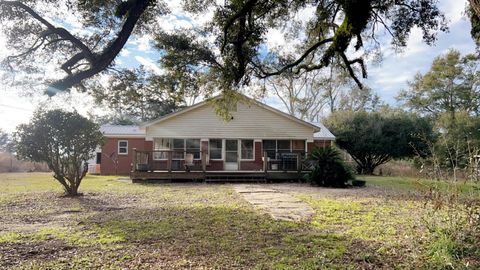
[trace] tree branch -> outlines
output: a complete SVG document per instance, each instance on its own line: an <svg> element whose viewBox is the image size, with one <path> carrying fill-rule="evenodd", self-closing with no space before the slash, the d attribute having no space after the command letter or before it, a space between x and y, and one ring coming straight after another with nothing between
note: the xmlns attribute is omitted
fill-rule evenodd
<svg viewBox="0 0 480 270"><path fill-rule="evenodd" d="M93 55L89 48L81 41L75 37L69 32L65 29L60 27L56 27L49 22L37 13L31 8L19 1L0 1L0 5L5 5L14 7L22 9L29 14L36 20L42 24L47 27L50 32L58 35L64 39L68 40L76 47L80 50L85 53L85 57L89 60L93 59Z"/></svg>
<svg viewBox="0 0 480 270"><path fill-rule="evenodd" d="M262 78L266 78L271 76L278 75L291 68L299 65L308 55L314 51L319 47L327 43L332 42L333 42L333 38L328 38L320 41L311 46L311 47L304 52L302 56L295 61L291 63L286 65L280 69L274 72L266 72L262 70L260 71L264 74L259 77ZM305 66L303 66L303 69L310 71L314 69L316 68L314 68L310 69ZM302 68L300 68L297 73L300 73L299 72Z"/></svg>

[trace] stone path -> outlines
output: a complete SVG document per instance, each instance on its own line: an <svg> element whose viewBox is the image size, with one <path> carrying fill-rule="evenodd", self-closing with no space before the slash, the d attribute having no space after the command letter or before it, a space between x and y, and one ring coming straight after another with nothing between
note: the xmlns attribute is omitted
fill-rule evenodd
<svg viewBox="0 0 480 270"><path fill-rule="evenodd" d="M295 221L295 222L307 220L313 216L314 210L306 203L290 195L269 187L266 185L235 185L234 187L235 191L242 195L246 200L257 208L271 215L274 219L278 220Z"/></svg>

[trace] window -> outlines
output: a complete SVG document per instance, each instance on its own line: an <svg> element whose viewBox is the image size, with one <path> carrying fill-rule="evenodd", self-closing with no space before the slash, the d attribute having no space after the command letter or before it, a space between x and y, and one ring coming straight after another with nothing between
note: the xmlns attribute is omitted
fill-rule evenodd
<svg viewBox="0 0 480 270"><path fill-rule="evenodd" d="M101 164L101 159L102 153L96 153L96 164Z"/></svg>
<svg viewBox="0 0 480 270"><path fill-rule="evenodd" d="M266 152L267 156L272 159L278 159L284 153L290 153L292 152L305 154L305 140L263 140L263 151Z"/></svg>
<svg viewBox="0 0 480 270"><path fill-rule="evenodd" d="M160 152L155 152L154 159L158 160L161 159L168 159L167 151L171 150L173 151L172 156L172 160L183 160L185 152L194 154L194 159L200 159L200 139L185 139L157 138L154 140L155 144L155 150ZM162 150L166 152L161 152Z"/></svg>
<svg viewBox="0 0 480 270"><path fill-rule="evenodd" d="M210 139L209 141L209 145L210 159L222 159L222 139Z"/></svg>
<svg viewBox="0 0 480 270"><path fill-rule="evenodd" d="M154 149L158 151L166 151L170 150L171 142L172 141L168 138L155 138L154 141ZM155 160L166 159L168 158L167 152L154 152L154 156L153 157Z"/></svg>
<svg viewBox="0 0 480 270"><path fill-rule="evenodd" d="M252 140L241 140L241 159L254 159L254 141Z"/></svg>
<svg viewBox="0 0 480 270"><path fill-rule="evenodd" d="M268 157L272 159L276 159L276 140L264 140L263 143L263 149L265 153L266 151L267 157Z"/></svg>
<svg viewBox="0 0 480 270"><path fill-rule="evenodd" d="M277 140L277 151L279 154L284 153L290 153L291 151L291 149L290 140Z"/></svg>
<svg viewBox="0 0 480 270"><path fill-rule="evenodd" d="M128 141L124 140L119 140L118 143L118 154L121 155L127 155L128 153Z"/></svg>
<svg viewBox="0 0 480 270"><path fill-rule="evenodd" d="M172 146L173 144L172 150L174 151L172 157L172 159L184 159L185 145L185 140L183 139L173 139Z"/></svg>
<svg viewBox="0 0 480 270"><path fill-rule="evenodd" d="M200 159L200 139L186 139L186 152L194 155L194 159Z"/></svg>

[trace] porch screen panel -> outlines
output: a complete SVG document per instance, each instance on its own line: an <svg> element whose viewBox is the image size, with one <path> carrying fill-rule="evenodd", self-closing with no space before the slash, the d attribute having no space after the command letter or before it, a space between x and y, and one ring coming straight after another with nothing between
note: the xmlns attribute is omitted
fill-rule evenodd
<svg viewBox="0 0 480 270"><path fill-rule="evenodd" d="M200 159L200 139L186 139L186 152L194 155L194 159Z"/></svg>
<svg viewBox="0 0 480 270"><path fill-rule="evenodd" d="M277 140L277 151L279 154L286 153L290 153L291 151L291 141L289 140Z"/></svg>
<svg viewBox="0 0 480 270"><path fill-rule="evenodd" d="M183 139L173 139L172 146L173 146L172 149L174 151L172 157L174 159L184 159L185 144L185 140Z"/></svg>
<svg viewBox="0 0 480 270"><path fill-rule="evenodd" d="M154 141L154 150L159 151L166 151L170 150L171 144L171 140L168 138L155 138ZM162 159L167 159L167 152L154 152L153 158L157 160Z"/></svg>
<svg viewBox="0 0 480 270"><path fill-rule="evenodd" d="M263 149L265 153L266 151L267 157L268 157L272 159L276 159L276 140L264 140L263 143Z"/></svg>
<svg viewBox="0 0 480 270"><path fill-rule="evenodd" d="M209 145L210 159L222 159L222 139L210 139L209 141Z"/></svg>
<svg viewBox="0 0 480 270"><path fill-rule="evenodd" d="M253 152L254 154L253 145L254 145L253 140L241 140L241 159L253 159Z"/></svg>

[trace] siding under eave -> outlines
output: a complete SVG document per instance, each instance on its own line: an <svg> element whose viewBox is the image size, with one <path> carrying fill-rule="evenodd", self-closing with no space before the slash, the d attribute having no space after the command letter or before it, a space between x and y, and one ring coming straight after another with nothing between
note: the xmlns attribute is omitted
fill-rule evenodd
<svg viewBox="0 0 480 270"><path fill-rule="evenodd" d="M146 128L146 138L150 140L157 137L172 138L234 138L257 139L305 139L312 141L315 130L311 127L292 120L254 104L248 105L239 102L237 112L232 112L233 118L231 121L227 122L217 116L214 111L211 105L205 105L188 112L152 125Z"/></svg>

